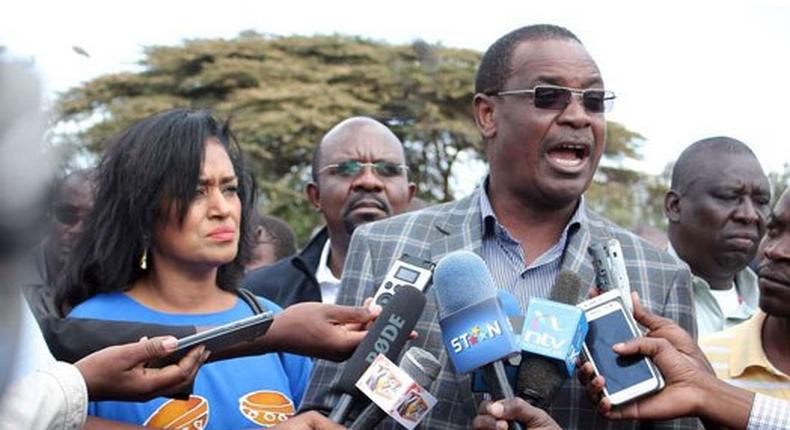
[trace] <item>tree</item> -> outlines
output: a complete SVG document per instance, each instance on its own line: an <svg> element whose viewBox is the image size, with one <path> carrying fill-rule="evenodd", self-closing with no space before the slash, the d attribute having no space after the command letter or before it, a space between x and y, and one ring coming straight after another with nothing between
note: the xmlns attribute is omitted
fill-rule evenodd
<svg viewBox="0 0 790 430"><path fill-rule="evenodd" d="M313 150L323 134L339 121L353 115L371 116L387 124L404 142L421 197L431 202L451 200L449 181L451 169L459 154L466 151L475 156L480 153L479 138L471 116L471 102L474 73L480 54L471 50L448 48L419 41L406 45L393 45L350 36L280 37L247 31L232 40L189 40L178 46L154 46L145 48L140 71L101 76L63 94L57 104L59 124L76 124L80 132L63 134L59 138L98 153L107 138L143 117L173 107L209 108L220 115L230 117L261 191L261 204L267 211L290 221L300 237L304 238L319 221L303 196L302 189L309 176L309 166Z"/></svg>
<svg viewBox="0 0 790 430"><path fill-rule="evenodd" d="M776 203L785 190L790 187L790 163L784 163L782 172L770 172L768 176L772 191L772 205Z"/></svg>
<svg viewBox="0 0 790 430"><path fill-rule="evenodd" d="M303 187L310 178L310 162L314 148L324 133L340 120L353 115L369 115L388 125L404 142L413 180L418 183L419 197L430 203L451 200L454 195L449 179L458 159L483 160L481 139L473 121L471 103L475 72L481 54L472 50L448 48L419 41L399 46L351 36L274 36L245 31L232 40L212 39L189 40L177 46L153 46L145 48L139 71L100 76L61 95L56 105L58 130L76 130L55 135L59 148L74 151L83 160L86 152L98 154L107 138L141 118L172 107L210 108L220 116L230 117L260 191L260 208L289 221L302 241L321 220L304 197ZM608 143L603 163L587 196L592 208L629 227L638 220L647 219L658 226L663 218L656 215L652 197L661 191L662 183L626 167L630 159L638 159L642 137L618 123L608 123Z"/></svg>
<svg viewBox="0 0 790 430"><path fill-rule="evenodd" d="M607 146L597 173L586 195L590 207L626 228L632 228L638 225L645 225L665 229L667 224L663 211L663 199L669 187L670 166L660 175L654 176L639 172L626 166L631 162L641 159L640 149L645 137L616 122L607 122Z"/></svg>

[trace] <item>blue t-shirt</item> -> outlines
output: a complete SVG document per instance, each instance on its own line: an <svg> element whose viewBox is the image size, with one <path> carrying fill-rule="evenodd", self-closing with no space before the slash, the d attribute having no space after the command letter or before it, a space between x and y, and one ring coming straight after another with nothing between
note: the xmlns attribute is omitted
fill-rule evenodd
<svg viewBox="0 0 790 430"><path fill-rule="evenodd" d="M305 357L284 353L270 353L262 355L225 360L202 365L195 380L193 393L188 400L178 400L161 397L145 402L96 401L89 404L89 414L95 416L118 421L163 428L184 429L229 429L248 428L257 426L268 427L279 423L295 412L303 396L312 367L312 361ZM122 292L96 295L70 311L69 317L141 322L172 325L214 326L241 319L253 315L253 310L240 298L231 309L220 312L204 314L175 314L156 311L141 304ZM282 310L275 303L259 297L263 306L276 313Z"/></svg>

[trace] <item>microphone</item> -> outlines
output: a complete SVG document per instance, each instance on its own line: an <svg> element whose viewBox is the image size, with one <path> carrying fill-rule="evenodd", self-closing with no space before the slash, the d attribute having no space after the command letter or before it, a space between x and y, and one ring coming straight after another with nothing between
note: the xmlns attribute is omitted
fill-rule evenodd
<svg viewBox="0 0 790 430"><path fill-rule="evenodd" d="M501 360L518 350L511 328L506 315L499 303L493 281L484 261L474 253L467 251L457 251L447 255L438 262L434 274L434 287L443 341L456 373L467 373L482 367L485 381L495 398L513 398L514 394ZM520 424L513 423L514 427L521 428Z"/></svg>
<svg viewBox="0 0 790 430"><path fill-rule="evenodd" d="M396 290L391 300L384 308L360 344L346 363L336 388L343 393L328 417L333 421L342 425L356 397L360 398L361 394L354 384L378 355L382 354L393 361L397 358L422 314L426 301L424 294L416 289L412 288L401 288Z"/></svg>
<svg viewBox="0 0 790 430"><path fill-rule="evenodd" d="M523 353L516 384L517 395L532 405L544 408L548 406L559 388L565 383L566 378L574 372L575 360L578 355L587 332L587 322L582 310L574 306L577 300L582 287L580 279L572 272L562 271L550 295L551 300L531 299L521 334Z"/></svg>
<svg viewBox="0 0 790 430"><path fill-rule="evenodd" d="M496 290L498 300L510 323L514 335L518 338L522 328L524 319L524 315L516 298L506 290L501 289ZM522 359L521 354L516 354L508 357L504 365L508 380L512 388L516 386L518 370ZM491 392L486 384L481 370L475 370L472 379L472 391L477 393L482 392Z"/></svg>
<svg viewBox="0 0 790 430"><path fill-rule="evenodd" d="M441 369L441 364L432 354L425 350L418 347L411 347L404 355L401 360L399 367L407 373L417 384L426 389L430 386L437 377ZM375 427L389 415L374 403L371 402L358 416L349 427L352 430L367 430Z"/></svg>

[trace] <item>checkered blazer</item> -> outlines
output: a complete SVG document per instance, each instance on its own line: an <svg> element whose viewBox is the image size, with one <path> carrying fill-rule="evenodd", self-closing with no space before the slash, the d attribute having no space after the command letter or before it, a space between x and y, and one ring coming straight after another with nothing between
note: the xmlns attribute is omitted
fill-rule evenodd
<svg viewBox="0 0 790 430"><path fill-rule="evenodd" d="M354 233L344 268L338 304L360 305L366 297L372 297L394 260L404 253L435 262L450 252L465 249L480 254L483 228L479 203L479 189L463 199L361 226ZM583 288L577 301L582 301L595 282L594 270L587 249L592 242L606 238L617 238L621 244L632 289L638 292L642 301L652 312L671 318L694 336L696 330L691 295L690 274L687 268L665 253L600 216L587 211L588 221L570 231L567 245L562 258L561 270L568 270L576 274L588 288ZM416 327L420 337L410 343L431 352L445 365L430 389L439 402L421 424L424 429L469 429L477 410L477 398L471 393L470 375L455 375L447 363L447 354L443 345L434 294L429 293L426 307ZM562 428L634 428L645 426L660 428L697 428L696 418L657 423L610 422L599 416L576 378L569 378L553 401L549 411ZM318 360L302 405L303 410L313 409L328 410L336 403L339 394L331 389L337 384L345 364ZM388 418L378 428L400 428Z"/></svg>

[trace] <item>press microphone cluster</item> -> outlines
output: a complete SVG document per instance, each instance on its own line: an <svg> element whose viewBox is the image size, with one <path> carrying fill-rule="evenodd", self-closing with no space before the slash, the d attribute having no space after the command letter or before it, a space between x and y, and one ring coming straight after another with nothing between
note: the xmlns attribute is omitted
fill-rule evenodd
<svg viewBox="0 0 790 430"><path fill-rule="evenodd" d="M336 387L342 394L328 417L336 423L343 424L354 403L363 401L363 396L358 390L355 385L362 374L379 354L383 354L392 361L396 361L422 313L426 303L425 294L413 288L402 288L397 290L390 301L383 309L363 340L346 363L344 370Z"/></svg>
<svg viewBox="0 0 790 430"><path fill-rule="evenodd" d="M550 300L532 299L524 314L515 298L505 290L497 290L498 298L509 319L522 354L508 357L504 367L510 383L514 388L516 395L536 406L546 408L560 388L574 371L574 361L578 354L586 332L586 323L582 317L583 313L574 306L581 292L581 283L577 276L570 272L562 271L559 275L550 295ZM490 392L479 371L475 372L473 386L474 392ZM558 333L554 328L561 328Z"/></svg>
<svg viewBox="0 0 790 430"><path fill-rule="evenodd" d="M412 347L406 351L399 364L399 367L418 384L422 387L427 389L431 385L438 375L441 369L441 363L431 354L423 349L416 347ZM367 430L375 427L388 416L387 412L378 407L375 403L370 403L357 417L349 427L352 430Z"/></svg>

